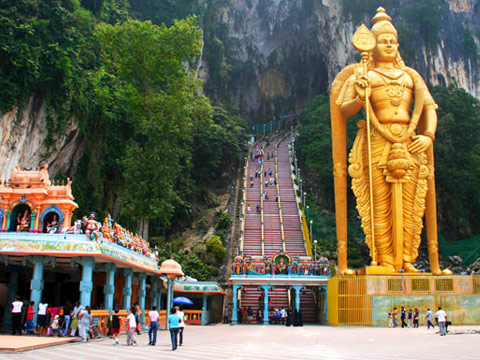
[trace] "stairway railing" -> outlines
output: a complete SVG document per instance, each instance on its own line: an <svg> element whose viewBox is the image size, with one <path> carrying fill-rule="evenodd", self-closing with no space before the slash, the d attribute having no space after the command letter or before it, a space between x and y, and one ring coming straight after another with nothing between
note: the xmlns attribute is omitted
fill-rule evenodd
<svg viewBox="0 0 480 360"><path fill-rule="evenodd" d="M279 176L278 171L278 147L285 139L289 133L285 133L275 145L275 174L277 185L277 200L279 211L280 226L281 232L282 248L285 253L286 251L286 243L284 227L283 220L283 215L281 203L280 188Z"/></svg>
<svg viewBox="0 0 480 360"><path fill-rule="evenodd" d="M246 222L245 214L246 200L247 180L248 176L249 162L251 154L251 147L248 152L248 156L245 158L244 175L243 180L242 199L242 203L240 217L240 253L242 257L243 255L244 244L244 240L245 220Z"/></svg>
<svg viewBox="0 0 480 360"><path fill-rule="evenodd" d="M302 231L303 240L304 240L305 251L307 255L311 256L312 252L311 251L311 246L309 238L308 229L306 225L305 215L301 208L300 204L301 200L297 192L298 187L295 181L296 178L299 184L300 180L297 173L295 176L293 172L294 168L294 163L293 159L295 158L295 152L294 145L290 141L289 146L290 169L293 186L297 208L299 219L300 224Z"/></svg>

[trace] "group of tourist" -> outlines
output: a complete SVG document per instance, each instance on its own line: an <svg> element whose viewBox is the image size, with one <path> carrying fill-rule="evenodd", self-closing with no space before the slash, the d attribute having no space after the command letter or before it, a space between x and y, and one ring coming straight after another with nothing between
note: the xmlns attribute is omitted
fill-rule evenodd
<svg viewBox="0 0 480 360"><path fill-rule="evenodd" d="M50 305L44 300L38 304L38 311L35 310L35 302L23 300L17 295L11 306L12 322L12 335L34 335L32 334L57 337L68 336L75 336L77 332L83 341L87 342L87 336L94 337L98 335L98 332L91 328L92 318L90 306L82 307L78 301L72 306L71 302L67 301L63 307L56 305ZM34 315L37 314L37 325L34 324Z"/></svg>
<svg viewBox="0 0 480 360"><path fill-rule="evenodd" d="M298 311L289 309L285 309L285 307L279 308L269 307L269 324L279 324L289 326L303 326L303 314L301 310ZM251 324L254 322L254 312L255 314L255 323L263 323L263 303L262 305L263 298L259 297L259 306L255 312L253 310L250 306L237 309L237 319L238 323ZM224 312L224 323L228 323L228 307L225 307Z"/></svg>
<svg viewBox="0 0 480 360"><path fill-rule="evenodd" d="M400 312L394 307L392 312L388 314L389 326L390 328L394 328L398 326L397 320L399 313L400 313L401 327L404 328L419 328L419 312L417 308L413 311L410 309L407 311L402 305ZM427 322L427 328L430 329L430 327L435 328L434 324L432 322L433 317L434 317L440 329L440 335L443 336L447 334L447 329L450 322L447 321L447 316L444 310L440 306L434 316L433 313L429 307L425 315L425 319Z"/></svg>

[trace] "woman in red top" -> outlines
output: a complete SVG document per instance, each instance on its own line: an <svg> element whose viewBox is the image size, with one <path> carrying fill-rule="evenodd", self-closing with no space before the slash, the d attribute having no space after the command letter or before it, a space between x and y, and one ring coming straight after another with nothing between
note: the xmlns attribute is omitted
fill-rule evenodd
<svg viewBox="0 0 480 360"><path fill-rule="evenodd" d="M35 334L35 328L33 319L34 315L36 312L34 309L35 302L31 300L30 305L27 310L26 319L26 328L27 334Z"/></svg>

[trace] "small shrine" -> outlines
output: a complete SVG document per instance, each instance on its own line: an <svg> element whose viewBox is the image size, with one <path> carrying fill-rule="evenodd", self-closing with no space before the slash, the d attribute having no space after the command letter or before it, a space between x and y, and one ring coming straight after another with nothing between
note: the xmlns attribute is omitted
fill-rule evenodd
<svg viewBox="0 0 480 360"><path fill-rule="evenodd" d="M156 249L152 250L147 240L121 226L108 214L102 222L97 220L96 214L92 212L71 224L73 210L78 208L71 191L72 180L50 181L48 167L45 163L40 169L21 169L17 165L8 180L0 183L0 306L6 307L18 296L27 301L33 301L35 312L42 300L55 305L78 302L83 306L91 306L93 315L102 330L106 329L107 320L114 308L120 308L123 317L132 304L137 303L142 312L140 323L144 325L148 324L148 309L155 305L160 312L163 325L170 305L163 300L166 291L158 264L158 254ZM198 282L188 286L183 282L178 291L189 292L197 308L184 310L192 324L203 324L220 320L224 294L218 284ZM11 311L0 315L0 330L10 329L12 322ZM37 314L33 316L36 324Z"/></svg>
<svg viewBox="0 0 480 360"><path fill-rule="evenodd" d="M47 164L43 164L41 168L36 170L21 170L18 164L12 172L10 178L0 184L0 221L2 225L1 232L26 232L41 233L58 232L70 226L72 213L78 206L74 201L71 190L72 181L68 179L60 182L52 182L49 176Z"/></svg>

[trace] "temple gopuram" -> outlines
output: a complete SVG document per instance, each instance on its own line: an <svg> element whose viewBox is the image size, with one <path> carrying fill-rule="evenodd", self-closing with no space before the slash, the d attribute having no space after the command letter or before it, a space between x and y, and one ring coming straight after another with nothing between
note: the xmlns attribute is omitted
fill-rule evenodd
<svg viewBox="0 0 480 360"><path fill-rule="evenodd" d="M95 321L106 330L106 319L114 308L119 307L122 315L137 301L142 312L141 323L148 322L148 311L154 304L159 309L168 309L166 302L166 278L161 276L156 252L151 249L147 241L125 229L108 215L102 222L97 221L94 212L71 224L74 209L78 208L71 191L72 180L51 181L46 164L36 170L22 170L17 165L8 180L0 183L0 304L0 328L7 330L11 325L10 305L16 296L35 302L36 311L40 302L46 302L51 306L63 306L68 300L72 303L79 301L82 306L92 306ZM189 296L195 304L186 310L187 323L200 324L220 320L224 292L216 283L174 281L174 295ZM161 310L161 318L163 325L167 311ZM209 309L216 309L212 314Z"/></svg>

